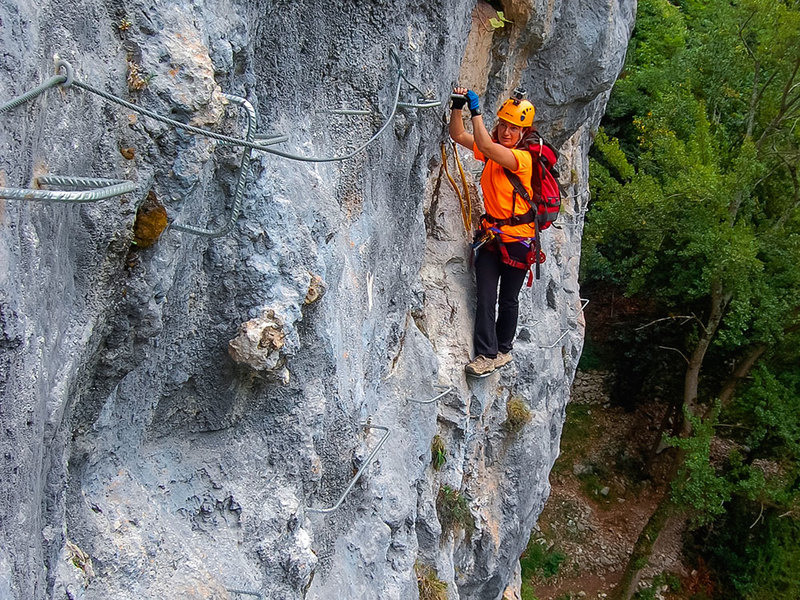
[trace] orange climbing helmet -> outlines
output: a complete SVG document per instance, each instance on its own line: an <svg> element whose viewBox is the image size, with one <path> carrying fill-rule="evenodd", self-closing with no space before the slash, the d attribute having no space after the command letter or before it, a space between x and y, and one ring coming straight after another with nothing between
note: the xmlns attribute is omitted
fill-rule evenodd
<svg viewBox="0 0 800 600"><path fill-rule="evenodd" d="M531 127L533 123L535 113L535 109L532 103L525 99L526 92L520 88L516 88L513 93L511 98L505 101L499 110L497 116L510 124L523 127Z"/></svg>

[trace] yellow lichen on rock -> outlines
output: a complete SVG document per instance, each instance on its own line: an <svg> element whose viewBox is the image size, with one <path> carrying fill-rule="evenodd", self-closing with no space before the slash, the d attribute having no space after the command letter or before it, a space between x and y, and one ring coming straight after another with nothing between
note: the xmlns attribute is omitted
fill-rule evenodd
<svg viewBox="0 0 800 600"><path fill-rule="evenodd" d="M157 197L154 191L151 189L145 201L139 206L134 224L134 236L133 243L138 246L144 248L151 246L156 242L166 227L168 222L167 214L166 210Z"/></svg>
<svg viewBox="0 0 800 600"><path fill-rule="evenodd" d="M319 275L312 275L308 290L304 302L305 306L311 304L319 300L324 294L326 290L326 286L322 279Z"/></svg>

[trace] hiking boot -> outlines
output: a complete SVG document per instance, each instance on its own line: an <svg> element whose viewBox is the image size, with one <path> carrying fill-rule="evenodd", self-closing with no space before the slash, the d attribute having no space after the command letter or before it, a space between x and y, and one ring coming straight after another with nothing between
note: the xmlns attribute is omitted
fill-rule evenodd
<svg viewBox="0 0 800 600"><path fill-rule="evenodd" d="M514 359L509 351L508 353L499 352L496 359L494 359L495 368L500 368L510 363Z"/></svg>
<svg viewBox="0 0 800 600"><path fill-rule="evenodd" d="M490 358L483 355L478 355L474 360L465 366L465 371L469 374L480 377L488 375L496 369L496 359Z"/></svg>

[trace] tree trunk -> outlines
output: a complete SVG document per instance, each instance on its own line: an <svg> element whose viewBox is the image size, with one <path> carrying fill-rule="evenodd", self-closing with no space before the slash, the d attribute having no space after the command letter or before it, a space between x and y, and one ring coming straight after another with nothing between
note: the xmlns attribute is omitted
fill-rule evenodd
<svg viewBox="0 0 800 600"><path fill-rule="evenodd" d="M724 291L720 282L713 282L711 288L711 303L709 315L700 337L689 359L684 381L683 405L684 410L697 417L702 417L698 398L699 378L705 355L718 329L727 305L731 298L731 294ZM635 592L643 569L647 564L653 548L673 507L669 484L663 498L636 541L620 582L615 588L611 595L612 600L629 600ZM671 471L670 481L674 480L686 454L680 450L676 455ZM689 419L684 419L680 434L681 437L687 437L692 433Z"/></svg>
<svg viewBox="0 0 800 600"><path fill-rule="evenodd" d="M679 425L681 420L680 409L682 404L677 398L675 402L671 402L664 415L661 424L648 453L645 463L645 472L652 473L653 464L657 456L667 448L665 441L665 435L668 429L671 436L677 435L676 429Z"/></svg>
<svg viewBox="0 0 800 600"><path fill-rule="evenodd" d="M726 407L732 399L739 382L747 376L756 363L767 350L767 344L761 343L750 349L751 350L737 366L725 383L719 395L719 399L722 407Z"/></svg>
<svg viewBox="0 0 800 600"><path fill-rule="evenodd" d="M701 417L702 413L699 406L698 393L700 372L707 351L719 327L726 307L731 298L731 294L723 291L721 282L713 282L711 288L711 309L703 332L689 360L685 376L684 384L683 405L685 410L694 416ZM691 423L685 418L681 432L681 437L688 437L691 433Z"/></svg>
<svg viewBox="0 0 800 600"><path fill-rule="evenodd" d="M637 590L642 571L647 564L652 553L653 547L665 525L675 508L671 501L669 489L667 489L663 497L640 534L632 550L628 563L621 579L610 596L611 600L629 600Z"/></svg>

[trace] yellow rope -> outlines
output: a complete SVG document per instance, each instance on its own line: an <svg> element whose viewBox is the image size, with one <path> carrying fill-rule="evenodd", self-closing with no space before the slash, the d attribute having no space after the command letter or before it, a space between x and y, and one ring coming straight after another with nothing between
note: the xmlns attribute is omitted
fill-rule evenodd
<svg viewBox="0 0 800 600"><path fill-rule="evenodd" d="M463 224L468 234L471 230L471 209L468 205L465 207L464 199L454 179L451 175L448 166L444 141L441 145L442 164L446 175L459 201ZM465 177L456 153L456 159L460 167L465 193L467 189Z"/></svg>
<svg viewBox="0 0 800 600"><path fill-rule="evenodd" d="M465 226L468 233L472 230L472 208L468 185L464 170L461 163L455 142L452 143L454 156L461 176L465 202L467 218L465 221Z"/></svg>

